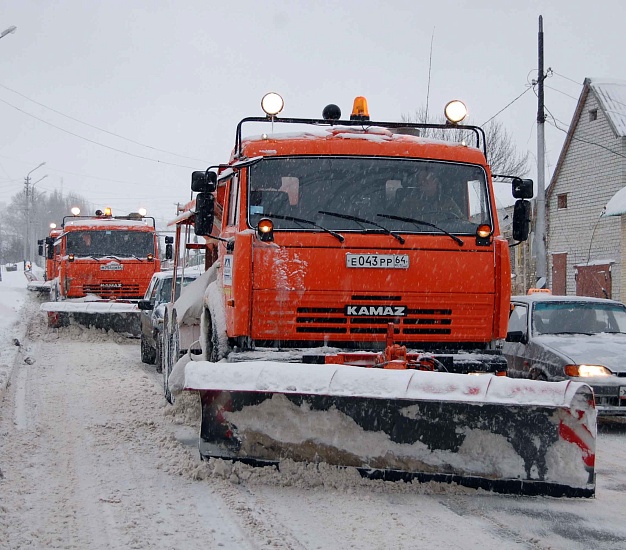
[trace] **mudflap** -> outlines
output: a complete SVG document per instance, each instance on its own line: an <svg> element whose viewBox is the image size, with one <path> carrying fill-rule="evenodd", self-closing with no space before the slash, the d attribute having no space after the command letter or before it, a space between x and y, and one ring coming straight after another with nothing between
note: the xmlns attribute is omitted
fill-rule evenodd
<svg viewBox="0 0 626 550"><path fill-rule="evenodd" d="M595 411L591 389L583 384L519 381L487 375L479 377L441 373L415 373L423 389L432 386L439 399L434 399L422 391L423 397L358 395L355 385L350 392L328 388L314 393L298 393L296 389L276 391L237 389L231 378L232 390L206 388L209 384L187 383L200 393L202 412L199 447L202 458L220 458L261 465L278 464L285 459L357 468L362 475L376 479L445 482L502 493L562 497L593 497L595 493ZM372 373L377 370L346 367ZM556 392L554 384L563 384ZM441 392L447 385L449 393ZM467 399L459 397L466 391ZM532 393L525 397L528 387Z"/></svg>

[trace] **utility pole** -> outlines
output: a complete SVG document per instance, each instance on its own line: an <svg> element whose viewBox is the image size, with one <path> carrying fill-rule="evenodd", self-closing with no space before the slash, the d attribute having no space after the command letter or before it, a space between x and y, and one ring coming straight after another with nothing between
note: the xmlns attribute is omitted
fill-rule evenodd
<svg viewBox="0 0 626 550"><path fill-rule="evenodd" d="M537 185L535 231L533 244L535 252L536 265L537 287L547 287L547 268L546 235L545 190L545 133L544 84L545 77L544 73L543 28L543 18L539 15L538 50L538 77L537 81L538 89L537 134Z"/></svg>
<svg viewBox="0 0 626 550"><path fill-rule="evenodd" d="M25 269L27 260L32 260L29 256L30 250L30 218L31 214L30 209L31 195L32 191L30 187L31 183L30 174L45 164L45 162L43 162L26 174L24 183L25 185L25 233L23 249L24 270Z"/></svg>

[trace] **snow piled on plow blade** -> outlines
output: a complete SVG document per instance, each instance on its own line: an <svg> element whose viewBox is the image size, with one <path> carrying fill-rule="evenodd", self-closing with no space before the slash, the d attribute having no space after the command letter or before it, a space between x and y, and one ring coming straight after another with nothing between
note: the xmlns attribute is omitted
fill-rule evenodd
<svg viewBox="0 0 626 550"><path fill-rule="evenodd" d="M128 335L132 337L139 337L141 333L141 326L140 311L136 303L130 302L100 301L65 301L52 301L41 304L40 310L48 314L48 326L55 328L59 328L75 323L90 328L94 328Z"/></svg>
<svg viewBox="0 0 626 550"><path fill-rule="evenodd" d="M41 304L40 310L46 312L81 313L91 313L95 314L102 313L140 313L136 303L127 302L85 301L78 301L74 302L68 301L61 301L59 302L53 301Z"/></svg>
<svg viewBox="0 0 626 550"><path fill-rule="evenodd" d="M446 481L503 492L565 496L593 496L596 487L594 474L596 419L591 389L585 384L568 381L555 383L513 379L488 375L476 376L418 371L392 371L340 365L309 365L262 361L237 363L193 361L186 363L184 388L201 392L202 416L200 448L202 455L263 463L290 459L356 467L374 477Z"/></svg>

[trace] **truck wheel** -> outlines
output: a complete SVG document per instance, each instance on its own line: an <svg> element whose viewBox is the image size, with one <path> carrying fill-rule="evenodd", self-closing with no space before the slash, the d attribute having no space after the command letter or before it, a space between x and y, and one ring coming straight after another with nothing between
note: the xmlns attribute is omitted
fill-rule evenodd
<svg viewBox="0 0 626 550"><path fill-rule="evenodd" d="M174 366L179 358L179 341L178 326L175 311L172 316L171 328L167 320L167 315L164 322L163 333L164 349L163 374L164 394L166 399L170 404L174 404L174 398L169 389L168 380Z"/></svg>
<svg viewBox="0 0 626 550"><path fill-rule="evenodd" d="M141 342L140 346L141 352L141 362L148 364L154 364L156 357L156 350L149 345L145 340L143 334L141 336Z"/></svg>
<svg viewBox="0 0 626 550"><path fill-rule="evenodd" d="M206 346L206 356L208 361L215 362L219 361L222 357L219 351L219 336L214 322L208 309L205 309L205 317L207 325Z"/></svg>

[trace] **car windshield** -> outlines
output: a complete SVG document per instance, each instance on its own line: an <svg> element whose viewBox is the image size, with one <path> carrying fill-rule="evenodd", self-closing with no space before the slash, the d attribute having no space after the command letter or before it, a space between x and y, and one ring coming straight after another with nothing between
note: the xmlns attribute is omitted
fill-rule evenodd
<svg viewBox="0 0 626 550"><path fill-rule="evenodd" d="M535 303L533 314L533 331L537 334L587 334L610 333L626 333L626 307L620 304L588 302L554 301L554 302Z"/></svg>
<svg viewBox="0 0 626 550"><path fill-rule="evenodd" d="M146 258L150 254L154 255L154 237L153 233L145 231L113 230L103 230L99 231L73 231L68 233L66 237L67 247L67 252L79 257L101 257L105 256Z"/></svg>
<svg viewBox="0 0 626 550"><path fill-rule="evenodd" d="M172 289L171 278L166 278L161 286L160 293L158 300L159 304L160 303L170 302L171 298L171 291ZM181 280L179 277L176 282L175 299L176 299L180 296L181 288ZM184 287L195 279L191 277L185 277L182 281L182 287Z"/></svg>
<svg viewBox="0 0 626 550"><path fill-rule="evenodd" d="M319 232L319 227L336 231L381 231L380 225L387 230L406 233L441 233L441 229L434 228L431 224L453 233L474 234L479 224L491 224L491 212L485 172L481 166L410 159L363 157L295 157L267 158L249 168L248 221L253 228L262 217L278 216L273 220L275 229L295 229ZM290 218L309 221L308 225ZM381 216L390 216L403 219L394 219Z"/></svg>

